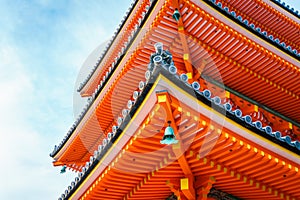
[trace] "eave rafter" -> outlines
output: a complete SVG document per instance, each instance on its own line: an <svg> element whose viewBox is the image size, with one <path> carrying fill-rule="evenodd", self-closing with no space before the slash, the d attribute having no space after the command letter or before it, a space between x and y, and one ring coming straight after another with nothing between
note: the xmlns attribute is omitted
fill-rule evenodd
<svg viewBox="0 0 300 200"><path fill-rule="evenodd" d="M234 11L237 16L242 16L243 19L249 20L249 23L252 23L276 38L279 38L281 42L285 42L286 44L291 46L299 50L299 40L297 37L297 29L299 29L299 24L291 18L276 10L277 6L270 2L265 0L259 1L243 1L239 2L227 1L220 1L224 6L228 7L230 11Z"/></svg>
<svg viewBox="0 0 300 200"><path fill-rule="evenodd" d="M167 87L168 80L162 77L163 82L155 83L160 89L155 86L148 92L143 104L149 107L149 112L138 111L132 120L136 119L140 121L138 127L116 156L103 170L95 181L91 183L90 189L80 193L82 199L101 199L110 197L114 199L128 199L135 200L145 198L164 199L174 193L182 199L209 199L208 192L212 186L220 190L228 192L236 196L258 199L254 194L243 193L243 191L253 190L256 194L267 198L292 200L300 197L299 193L293 194L293 191L298 189L299 165L246 139L226 128L214 123L208 116L204 115L204 111L200 112L192 99L186 106L183 96L177 97L171 95L175 86L177 91L181 89L169 82ZM160 141L166 126L166 120L170 120L176 136L182 146L178 145L161 145ZM200 109L209 109L203 103L199 102ZM124 133L129 134L126 130L130 129L131 123L124 129ZM173 88L165 92L160 88L169 88ZM212 149L208 149L211 144L215 144ZM96 169L103 165L101 160L99 165ZM152 96L150 105L148 97ZM204 139L208 145L203 145ZM188 149L184 148L189 142ZM257 172L258 167L263 170ZM206 155L203 151L210 153Z"/></svg>
<svg viewBox="0 0 300 200"><path fill-rule="evenodd" d="M267 191L269 194L274 195L274 198L293 199L297 199L290 193L281 192L279 188L290 188L290 191L297 188L294 183L288 182L281 177L293 177L298 173L298 169L297 165L287 164L284 160L277 157L271 153L269 154L261 149L256 145L247 143L243 140L229 134L224 130L217 129L219 136L220 146L214 149L210 152L210 156L202 157L200 153L194 153L199 151L197 145L193 145L189 153L189 161L193 158L203 163L197 162L197 168L205 164L205 167L211 167L206 169L208 171L217 169L218 170L211 173L218 174L218 172L224 173L235 178L243 184L245 183L252 187L253 186L263 192ZM235 191L244 186L233 186L232 182L228 180L228 183L217 183L217 187L229 187ZM253 165L253 159L258 159L257 163ZM274 176L273 181L268 180L267 182L263 181L269 179ZM290 179L290 181L296 181L297 177ZM196 164L192 164L191 167L195 168ZM233 154L228 154L228 152L236 152ZM210 130L215 128L210 125ZM274 182L276 186L271 186ZM244 155L248 155L244 159ZM226 146L226 149L221 147Z"/></svg>
<svg viewBox="0 0 300 200"><path fill-rule="evenodd" d="M180 0L172 0L172 8L173 6L175 10L173 16L173 17L177 23L178 28L178 32L180 39L183 51L183 59L186 69L187 73L186 73L189 79L193 79L194 75L194 69L192 65L193 62L192 61L189 46L187 40L187 33L185 30L184 24L182 18L181 19L180 6ZM177 13L177 17L176 15Z"/></svg>
<svg viewBox="0 0 300 200"><path fill-rule="evenodd" d="M237 57L233 59L229 56L225 54L221 51L215 48L208 43L204 41L202 41L198 38L190 33L190 39L191 43L194 43L200 46L208 52L213 58L217 56L227 61L233 66L235 66L237 70L239 70L243 71L251 76L255 79L262 81L272 86L276 89L286 93L287 94L298 100L299 98L298 93L296 93L288 88L279 84L275 82L278 80L270 80L262 74L262 72L255 71L250 68L246 65L244 65L238 61L237 60L241 57ZM257 53L258 54L263 54L265 50L258 45L257 45L253 42L249 40L247 40L241 37L241 35L231 29L223 24L221 25L224 25L220 27L223 27L226 31L226 29L230 31L235 37L240 38L239 42L242 43L246 44L249 48L254 49ZM284 60L278 58L278 63L282 64L283 66L286 65ZM268 58L271 59L272 57L276 58L278 57L273 54L267 53ZM205 66L200 65L199 69L203 69ZM205 63L202 64L205 65Z"/></svg>
<svg viewBox="0 0 300 200"><path fill-rule="evenodd" d="M256 145L253 143L246 143L246 141L238 138L229 134L226 129L220 129L209 123L203 121L202 124L207 132L214 132L220 136L219 141L222 141L219 147L211 150L210 154L217 155L219 156L214 160L210 160L206 157L202 158L201 153L194 153L197 152L201 152L200 149L204 143L195 141L199 140L198 135L193 139L195 143L191 147L191 148L187 153L187 158L189 163L192 157L199 161L203 159L204 164L212 168L216 167L219 172L226 173L232 177L236 177L242 183L240 184L247 183L252 187L258 188L263 194L266 190L269 194L274 195L274 199L278 198L289 199L297 199L290 193L281 192L279 188L283 187L290 188L294 188L293 184L286 181L281 177L292 177L298 173L298 169L297 164L288 164L283 158L279 158L270 151L262 150ZM252 177L260 177L260 175L265 178L279 177L273 180L278 183L275 187L268 187L270 182L265 183L261 179L257 180ZM257 156L263 158L256 165L252 165L251 158L247 157L244 161L242 156L246 154L253 154L252 158L257 158ZM241 163L240 167L245 168L242 173L237 170L230 167L234 165L237 167L236 163ZM206 199L207 190L201 191L196 186L198 195L203 195L203 199ZM267 166L264 170L260 170L262 164ZM270 172L270 163L274 166ZM212 176L205 180L214 180ZM228 152L232 152L233 150L235 154L228 154ZM195 168L195 164L191 165L188 166ZM198 178L199 174L198 173L194 175ZM232 182L227 184L232 187ZM245 175L245 171L251 174ZM214 175L219 173L214 171ZM222 165L225 161L226 166ZM212 141L214 136L213 135L211 139ZM212 170L208 168L207 171ZM199 181L195 184L198 185ZM205 151L207 150L203 149L201 150ZM296 177L295 179L292 181L296 181ZM203 190L205 187L201 187ZM181 113L183 116L184 112ZM199 119L200 124L201 119Z"/></svg>
<svg viewBox="0 0 300 200"><path fill-rule="evenodd" d="M173 127L175 135L176 135L179 142L180 143L172 145L172 149L183 172L185 176L186 177L179 180L182 182L184 182L183 186L187 186L185 187L180 187L182 192L186 198L191 199L196 199L195 191L194 186L194 178L193 174L185 157L184 144L182 144L180 134L178 133L178 129L173 115L173 111L171 107L171 99L168 93L166 92L161 92L157 93L158 104L162 106L165 109L167 121L171 121L170 126Z"/></svg>
<svg viewBox="0 0 300 200"><path fill-rule="evenodd" d="M205 50L212 58L216 58L218 60L225 60L227 64L219 67L220 70L227 69L227 66L233 67L233 72L237 71L250 78L244 78L243 81L239 78L229 80L228 82L233 89L239 91L240 85L243 85L243 89L256 94L254 97L250 96L252 98L258 101L262 99L255 99L258 96L268 95L268 98L263 98L263 103L273 109L281 112L290 119L297 121L298 117L296 114L298 108L296 104L299 100L299 95L289 86L287 86L288 82L292 84L291 80L298 80L296 79L287 79L287 75L279 79L272 80L268 77L263 75L263 73L245 65L241 64L242 62L236 61L232 58L212 45L193 36L186 37L186 34L191 35L192 32L187 32L189 25L186 21L183 27L184 32L180 33L178 29L178 23L168 17L168 19L164 18L164 15L170 15L174 10L170 0L164 4L164 6L153 24L154 28L151 26L153 31L159 29L157 34L153 35L151 31L145 34L141 43L141 46L148 46L144 50L140 50L146 53L142 55L140 53L134 53L134 61L130 61L130 63L139 60L145 62L145 58L149 59L148 55L150 51L149 41L154 42L163 35L167 36L168 33L172 33L173 43L169 41L166 42L169 46L182 53L183 51L181 35L188 44L189 49L186 50L191 54L199 49L194 48L198 46ZM269 51L267 52L265 48L259 47L249 40L243 40L242 36L236 32L221 24L217 25L223 29L218 34L228 31L231 32L233 37L242 37L240 41L239 45L245 42L249 48L254 49L261 54L266 54L267 59L276 59L284 67L281 69L287 69L293 66ZM92 152L97 149L98 143L102 141L103 138L99 138L98 130L93 132L94 137L97 134L98 138L88 144L87 148L80 148L79 151L85 151L86 155L79 159L87 161L92 154L88 153L88 151ZM188 6L195 12L202 16L205 18L207 17L204 11L197 8L197 6L190 2L173 0L178 3L176 4L183 3L178 7L183 6L179 11L182 12ZM197 64L197 70L194 71L194 79L196 79L204 69L206 73L213 70L206 68L205 60L199 61L198 59ZM115 122L112 116L109 123L105 123L101 122L101 127L105 127L105 136L109 131L110 126ZM111 90L106 90L99 94L99 99L111 100L102 93L110 94ZM196 58L202 57L197 55L191 55L187 57L191 60L187 63L194 63ZM143 68L136 68L135 72L137 72L134 76L139 73L140 77L143 77ZM255 85L251 84L247 84L249 79L256 80L258 84ZM218 23L218 20L213 18L208 20L208 22ZM175 64L186 66L180 56L180 63L178 62ZM162 25L168 23L166 29L160 29ZM184 14L178 21L185 20L186 16ZM96 101L95 105L104 103L104 101ZM269 98L273 95L275 97L280 94L279 98ZM102 107L101 110L99 108L99 113L104 113ZM87 113L83 119L87 119L89 115ZM93 124L88 124L86 127L90 128ZM68 151L68 156L74 152L72 151ZM72 146L76 146L77 150L78 145L74 143ZM139 64L135 63L133 65L142 65L145 63ZM285 83L279 81L286 79ZM88 130L84 131L89 134L91 133ZM161 31L165 31L164 34L159 33ZM231 75L227 75L223 77L226 78ZM75 160L79 162L78 156ZM177 30L173 27L177 25ZM109 106L104 106L107 110ZM129 67L126 64L127 71ZM254 90L260 90L259 93ZM173 37L174 36L178 36L178 33L180 37ZM198 70L200 73L196 74ZM281 99L288 99L286 101ZM62 159L57 161L64 161ZM181 56L183 57L184 52Z"/></svg>
<svg viewBox="0 0 300 200"><path fill-rule="evenodd" d="M129 15L125 17L116 32L113 38L96 64L96 68L92 72L91 76L87 79L79 89L82 96L90 96L100 82L103 77L107 76L106 74L109 70L109 66L116 64L118 59L124 52L122 49L128 48L128 44L132 41L127 41L128 37L132 37L132 31L136 29L137 24L140 24L145 14L149 9L152 5L150 1L135 1L132 5L131 9L128 12Z"/></svg>

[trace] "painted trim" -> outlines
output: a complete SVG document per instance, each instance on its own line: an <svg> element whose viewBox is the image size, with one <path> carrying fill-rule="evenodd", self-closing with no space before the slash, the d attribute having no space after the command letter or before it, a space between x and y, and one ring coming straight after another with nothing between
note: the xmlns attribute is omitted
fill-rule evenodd
<svg viewBox="0 0 300 200"><path fill-rule="evenodd" d="M134 134L138 127L136 124L141 124L156 103L156 91L166 90L167 89L170 94L184 103L188 102L188 106L192 109L208 117L218 123L223 123L223 126L235 134L252 142L260 146L261 149L265 149L289 160L292 162L300 165L299 155L286 149L275 143L253 132L234 121L228 118L199 100L177 85L171 80L161 74L159 74L155 81L155 82L132 118L126 126L122 133L109 149L104 155L99 162L84 180L72 195L70 199L79 199L89 187L95 181L118 154Z"/></svg>

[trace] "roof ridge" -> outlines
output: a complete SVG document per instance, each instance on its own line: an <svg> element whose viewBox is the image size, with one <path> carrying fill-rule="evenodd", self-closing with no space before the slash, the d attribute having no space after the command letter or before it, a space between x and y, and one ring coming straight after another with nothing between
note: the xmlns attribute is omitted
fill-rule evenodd
<svg viewBox="0 0 300 200"><path fill-rule="evenodd" d="M128 17L131 13L138 2L138 0L134 0L134 1L128 9L125 14L119 25L114 33L112 37L109 41L105 48L101 54L99 58L94 66L91 71L84 80L80 83L78 88L77 91L80 92L88 82L92 76L95 72L99 65L102 61L109 50L111 46L117 37L121 29L122 29L126 22L128 18Z"/></svg>
<svg viewBox="0 0 300 200"><path fill-rule="evenodd" d="M103 139L102 144L99 144L98 148L90 158L90 159L78 174L74 181L71 182L71 186L68 186L64 193L60 196L59 200L66 199L75 192L75 191L84 180L85 177L95 168L102 158L108 151L121 134L124 127L137 110L137 108L144 99L144 97L149 91L154 84L149 84L149 80L153 81L152 76L158 77L161 72L171 74L171 76L183 83L182 85L186 86L193 90L197 95L199 101L199 97L206 100L206 104L210 102L218 106L214 110L222 109L226 109L226 117L230 116L229 118L234 120L238 124L237 120L245 123L241 125L250 130L256 132L265 133L266 135L262 137L274 138L278 141L276 142L282 144L284 143L293 148L295 148L293 152L297 152L297 154L300 154L300 140L292 141L289 136L283 136L282 138L280 131L273 132L271 127L269 126L262 127L262 123L258 120L252 123L252 121L247 121L247 115L243 116L239 109L232 110L232 106L227 102L223 104L219 104L215 97L211 99L211 92L208 88L203 91L200 91L198 85L194 86L195 82L189 84L182 74L179 76L174 65L170 65L169 70L163 66L158 67L152 71L147 70L146 81L144 87L139 87L140 91L137 91L133 96L136 94L138 96L132 97L136 100L135 105L129 108L129 105L125 116L118 118L118 127L112 125L112 132L107 137ZM243 125L248 123L248 126Z"/></svg>

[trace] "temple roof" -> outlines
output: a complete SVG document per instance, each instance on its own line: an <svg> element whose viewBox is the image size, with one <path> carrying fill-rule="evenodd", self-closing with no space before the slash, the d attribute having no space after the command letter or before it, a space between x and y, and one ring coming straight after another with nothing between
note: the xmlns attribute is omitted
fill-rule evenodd
<svg viewBox="0 0 300 200"><path fill-rule="evenodd" d="M183 142L190 142L193 148L184 153L192 167L193 173L197 175L205 173L195 163L211 172L206 175L215 174L220 181L217 188L245 198L258 199L264 197L277 199L281 198L300 197L299 193L293 193L294 186L299 184L298 172L300 148L300 111L299 102L300 66L299 62L300 54L293 48L256 25L250 22L254 16L244 15L240 16L220 2L212 1L180 1L178 7L174 6L174 1L152 1L135 1L110 44L78 91L84 96L89 96L88 102L60 144L56 146L50 156L54 157L54 165L63 165L80 172L63 196L78 198L89 194L89 188L91 198L108 198L117 199L124 195L128 199L149 198L154 199L153 195L160 199L171 195L170 186L166 186L164 177L171 175L176 178L182 176L182 168L170 146L156 154L132 159L131 152L155 152L162 147L159 140L166 125L163 119L164 115L159 105L156 92L166 94L174 104L173 109L183 121L176 123L179 128L183 123L188 130L180 129L180 136ZM155 51L153 46L160 41L173 59L172 68L164 66L157 67L153 72L149 69ZM202 140L209 130L217 132L220 137L210 157L203 157L199 152ZM142 173L123 172L113 166L117 165L122 169L133 169L136 165ZM180 24L171 17L177 8L180 15ZM249 161L249 166L239 164L233 160L244 159ZM201 122L198 130L205 128L205 132L193 130L194 123ZM289 19L284 18L287 28L293 28L295 24L288 24ZM143 170L154 166L151 174L145 174ZM290 41L297 43L292 37L280 35ZM244 190L257 192L254 194L244 194ZM184 79L191 75L193 82ZM265 169L260 173L254 173L259 169ZM195 107L186 104L191 101ZM191 133L196 138L189 138ZM156 191L158 185L162 190ZM193 66L190 72L188 65Z"/></svg>
<svg viewBox="0 0 300 200"><path fill-rule="evenodd" d="M92 94L96 88L100 83L101 80L104 84L106 80L104 79L102 80L96 79L96 86L95 83L95 74L100 74L100 77L106 76L114 70L114 65L116 65L120 57L127 51L133 37L138 28L143 22L146 14L149 14L149 10L151 10L154 4L152 4L150 0L149 2L143 1L138 1L136 0L131 6L128 10L127 14L124 18L114 34L113 39L109 43L104 51L101 55L96 64L83 83L81 83L78 89L82 96L88 96ZM92 79L93 83L90 83Z"/></svg>
<svg viewBox="0 0 300 200"><path fill-rule="evenodd" d="M108 53L111 53L111 50L115 47L114 43L115 43L120 39L117 37L120 37L120 33L124 27L131 19L130 15L131 15L138 3L138 0L134 1L128 9L128 10L123 18L123 19L114 33L114 34L112 37L112 38L107 45L104 51L100 56L92 70L88 75L85 80L81 83L80 84L78 89L76 90L79 92L82 90L93 75L97 70L99 71L100 66L99 66L100 64Z"/></svg>
<svg viewBox="0 0 300 200"><path fill-rule="evenodd" d="M284 42L272 35L263 30L263 27L255 27L255 24L249 23L250 19L244 19L240 16L238 16L234 11L232 12L226 7L224 7L221 3L217 3L215 1L211 1L207 0L206 3L212 2L216 3L211 3L211 5L228 16L237 23L246 28L258 36L276 46L276 47L299 60L300 54L297 50L293 48ZM97 68L95 67L90 74L92 74L86 80L86 82L91 81L95 82L96 79L99 84L101 79L110 66L113 61L113 57L110 61L107 59L106 58L105 63L101 62L97 63L97 65L107 65L105 70L104 68L97 79L93 78L92 77ZM145 14L137 13L136 18L131 20L139 20L144 21L144 19L148 17L148 15L151 10L148 3L148 7L146 5L145 7L141 6L139 8L144 10ZM125 40L118 40L115 44L118 44L119 48L115 49L115 51L120 51L111 55L111 57L116 56L119 54L122 55L124 52L124 48L122 51L121 47ZM91 95L92 89L91 91L82 93L84 95ZM283 27L288 28L285 26L290 26L291 23L287 22ZM93 86L94 90L97 86L94 82ZM130 32L125 26L124 31ZM107 51L112 48L108 48L103 55L105 55ZM125 46L125 50L128 43L128 41ZM152 5L157 1L153 1ZM137 22L131 21L133 24ZM300 25L296 23L298 28ZM297 37L292 37L298 39L298 35ZM117 63L115 62L112 64L114 65ZM146 6L148 9L145 10ZM137 15L139 14L142 16ZM116 38L117 36L113 37ZM286 36L283 37L286 38ZM294 31L289 31L292 32Z"/></svg>
<svg viewBox="0 0 300 200"><path fill-rule="evenodd" d="M172 150L172 145L168 146L161 145L159 141L162 137L162 131L156 132L158 125L164 126L166 114L162 107L158 105L156 95L161 93L170 94L174 114L178 128L178 137L185 147L185 156L195 176L209 176L213 173L216 180L213 186L241 198L259 199L263 196L267 198L279 199L283 197L287 199L300 198L300 193L293 189L299 185L299 175L298 171L300 150L299 142L297 142L298 150L290 148L284 140L276 140L276 133L269 135L265 129L247 125L243 116L237 117L233 111L229 111L224 107L215 103L212 97L206 97L204 91L193 89L192 85L187 84L178 77L171 74L166 69L162 68L154 72L150 80L140 93L133 107L124 118L116 132L105 139L99 149L85 166L62 197L78 199L83 196L93 199L102 198L120 199L123 195L128 199L147 197L151 199L155 197L161 199L170 195L170 189L165 180L182 177L184 171ZM213 147L204 144L209 144L215 140ZM290 151L280 147L285 145ZM222 118L222 115L226 113L226 118ZM243 191L253 191L253 193L247 193ZM267 142L272 139L274 143ZM217 133L209 136L213 132ZM188 106L185 102L189 102Z"/></svg>
<svg viewBox="0 0 300 200"><path fill-rule="evenodd" d="M282 9L275 4L269 1L251 0L253 1L239 1L223 0L221 1L225 11L231 12L237 16L245 19L251 24L255 26L255 28L263 32L274 40L275 40L279 43L283 43L287 46L290 46L291 49L299 50L300 39L299 38L299 30L300 26L299 21L300 20L288 14L288 16L281 12Z"/></svg>
<svg viewBox="0 0 300 200"><path fill-rule="evenodd" d="M270 0L275 3L287 11L300 19L300 15L299 11L294 8L290 5L289 5L283 1L279 0Z"/></svg>
<svg viewBox="0 0 300 200"><path fill-rule="evenodd" d="M279 48L292 56L296 57L299 61L300 55L300 51L299 54L297 50L298 48L300 43L300 42L299 37L297 31L300 27L300 24L293 22L297 25L291 27L292 30L287 31L288 34L293 34L292 38L298 40L294 42L299 44L291 46L296 46L297 49L296 49L295 49L284 42L280 41L280 39L275 36L274 36L266 31L263 31L264 27L267 27L269 29L270 24L266 24L265 26L263 24L259 23L259 24L263 26L263 27L259 27L259 25L256 25L252 23L251 22L253 18L252 18L255 13L251 13L251 16L246 15L244 20L242 16L236 14L236 12L231 10L227 7L223 5L222 4L221 2L217 3L216 2L207 0L209 2L211 2L211 5L229 17L236 22L247 28L250 31ZM290 26L290 23L286 22L282 27L286 28ZM263 9L262 8L262 12L268 12ZM285 38L289 38L289 36L282 36ZM248 9L244 5L243 9ZM285 32L281 33L280 31L279 34L284 34ZM233 9L237 9L238 8L232 7ZM277 27L279 25L273 24ZM250 2L252 1L248 1L246 2ZM276 31L278 30L273 30Z"/></svg>
<svg viewBox="0 0 300 200"><path fill-rule="evenodd" d="M192 3L184 3L181 8L181 13L188 12L198 15L205 14L203 20L192 18L190 14L181 16L190 36L187 41L191 49L191 56L194 66L199 67L203 61L200 56L211 57L201 76L208 80L220 81L217 76L221 76L226 88L233 92L236 91L240 94L245 94L248 100L255 99L258 107L270 108L288 116L287 121L297 125L297 122L290 120L292 118L299 119L298 104L299 98L297 89L299 82L298 77L299 70L295 70L292 66L264 48L272 48L268 45L257 49L258 43L256 46L228 27L216 20L224 16L217 13L206 4L197 3L205 10L194 9ZM182 58L182 49L175 23L170 18L172 7L159 1L159 5L154 1L149 8L142 21L139 26L152 26L151 32L140 31L137 29L127 41L122 41L129 44L126 49L127 53L116 57L114 65L110 65L111 69L97 88L90 99L90 101L69 131L63 141L54 150L51 154L55 159L60 158L60 161L56 161L56 165L73 164L75 160L78 166L83 165L97 148L98 144L104 139L111 130L112 125L116 125L118 116L126 104L132 93L137 87L139 81L144 79L144 74L149 61L149 57L153 51L153 41L162 41L171 51L179 72L183 72L185 67ZM148 12L158 13L163 7L164 12L160 12L152 25ZM231 39L225 44L220 45L217 41L225 41L233 35L240 39L235 41ZM247 27L243 21L238 29L245 34L249 34L242 29ZM192 29L197 24L202 24L203 32ZM110 105L104 102L111 102L112 98L118 93L122 94ZM261 37L254 37L250 35L251 39L261 42ZM206 12L214 14L216 18L210 19ZM217 66L221 74L216 74L213 65ZM226 11L215 5L223 14L227 15ZM234 22L240 23L237 18L231 17ZM224 18L224 22L231 23L229 19ZM277 134L279 139L285 133ZM215 30L216 34L207 35ZM73 143L73 148L68 146ZM120 81L117 85L115 80ZM79 152L74 155L73 151ZM156 15L152 13L152 18ZM285 55L287 59L291 57Z"/></svg>

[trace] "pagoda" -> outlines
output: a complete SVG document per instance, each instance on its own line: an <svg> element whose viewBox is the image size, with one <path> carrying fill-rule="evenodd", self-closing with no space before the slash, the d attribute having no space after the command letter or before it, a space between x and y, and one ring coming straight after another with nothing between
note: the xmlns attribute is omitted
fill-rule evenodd
<svg viewBox="0 0 300 200"><path fill-rule="evenodd" d="M55 146L50 156L54 158L53 165L63 167L62 172L69 169L79 173L58 199L120 199L137 200L152 199L211 200L215 199L294 200L300 199L300 73L300 56L298 52L300 45L300 13L279 0L136 0L132 4L107 47L85 80L79 86L78 91L82 97L88 97L87 104L60 144Z"/></svg>

